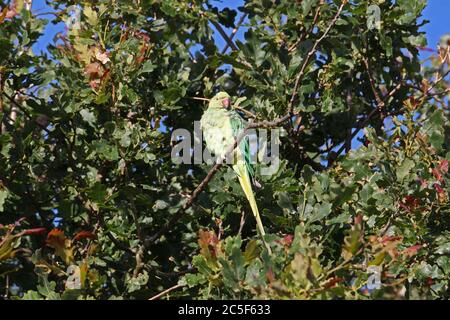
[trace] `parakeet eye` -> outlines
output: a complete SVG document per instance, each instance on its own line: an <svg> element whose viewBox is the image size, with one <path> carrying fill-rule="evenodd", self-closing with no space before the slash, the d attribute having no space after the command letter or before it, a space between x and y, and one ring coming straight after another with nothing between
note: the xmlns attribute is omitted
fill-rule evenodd
<svg viewBox="0 0 450 320"><path fill-rule="evenodd" d="M226 98L222 100L222 103L223 107L228 108L229 108L231 101L231 99L230 98Z"/></svg>

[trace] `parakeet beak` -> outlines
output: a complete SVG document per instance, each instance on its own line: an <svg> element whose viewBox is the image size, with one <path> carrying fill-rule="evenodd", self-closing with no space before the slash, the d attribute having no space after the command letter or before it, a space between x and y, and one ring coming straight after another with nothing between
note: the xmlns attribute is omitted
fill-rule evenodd
<svg viewBox="0 0 450 320"><path fill-rule="evenodd" d="M231 104L231 100L230 98L226 98L222 100L222 104L224 108L229 109Z"/></svg>

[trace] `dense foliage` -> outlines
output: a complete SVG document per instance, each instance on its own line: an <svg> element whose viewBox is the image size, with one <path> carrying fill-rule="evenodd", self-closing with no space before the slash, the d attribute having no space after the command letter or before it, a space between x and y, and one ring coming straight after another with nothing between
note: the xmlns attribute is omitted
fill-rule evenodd
<svg viewBox="0 0 450 320"><path fill-rule="evenodd" d="M447 298L450 266L449 195L450 125L448 103L449 44L445 38L427 63L421 66L418 53L427 44L419 23L425 0L300 0L245 0L238 9L217 7L217 1L155 0L46 1L54 13L44 15L29 9L27 1L0 1L0 293L7 299L148 299L169 288L162 298L218 299L222 298L355 299L378 298L422 299ZM210 98L218 88L228 91L234 98L247 97L240 105L244 117L254 117L253 121L272 120L292 114L281 126L280 168L272 175L256 175L262 187L254 191L274 254L268 255L257 232L248 204L231 169L223 166L194 199L193 192L208 174L211 165L175 164L171 159L173 129L182 128L192 131L208 102L194 98ZM48 26L70 19L69 6L76 4L81 16L41 52L35 49ZM376 28L368 24L368 5L377 4L382 18ZM371 270L379 270L381 287L371 288ZM233 27L245 31L244 37L231 36ZM220 37L226 38L225 50Z"/></svg>

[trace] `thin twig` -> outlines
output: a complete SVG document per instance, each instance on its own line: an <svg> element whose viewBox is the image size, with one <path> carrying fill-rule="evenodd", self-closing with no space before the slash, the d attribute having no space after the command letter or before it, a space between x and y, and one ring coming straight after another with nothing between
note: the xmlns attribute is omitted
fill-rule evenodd
<svg viewBox="0 0 450 320"><path fill-rule="evenodd" d="M382 111L382 108L391 97L405 84L401 81L397 86L392 89L381 102L381 104L377 103L377 107L372 110L367 117L360 121L355 130L350 137L350 140L353 140L355 136L359 133L360 130L367 126L373 116L378 113ZM448 71L439 77L434 81L430 87L423 91L421 96L416 99L424 102L426 98L430 96L431 91L435 88L437 84L441 81L450 73L450 69ZM332 165L334 161L345 149L345 144L336 152L333 162L332 160L328 165L329 168ZM397 113L401 113L402 109L396 112ZM442 92L444 94L448 91L446 90ZM396 113L389 114L393 115Z"/></svg>
<svg viewBox="0 0 450 320"><path fill-rule="evenodd" d="M3 92L3 95L20 110L24 113L25 116L32 120L33 118L29 112L25 109L16 101L15 101L13 97L9 96L6 92ZM45 126L41 124L37 121L34 121L38 126L48 134L50 134L50 132Z"/></svg>
<svg viewBox="0 0 450 320"><path fill-rule="evenodd" d="M288 48L288 52L290 53L295 50L300 43L306 38L306 35L311 33L316 25L317 25L318 19L320 15L321 7L322 7L324 3L323 0L321 0L316 10L315 15L313 19L313 22L308 30L300 35L300 38L292 45Z"/></svg>
<svg viewBox="0 0 450 320"><path fill-rule="evenodd" d="M367 73L369 78L369 82L376 101L377 102L377 106L378 108L382 108L384 107L384 103L382 99L380 97L375 87L375 82L372 76L371 70L369 62L367 58L363 58L363 62Z"/></svg>
<svg viewBox="0 0 450 320"><path fill-rule="evenodd" d="M232 39L234 36L232 32L232 36L228 36L221 25L217 22L214 20L208 18L209 20L220 34L230 48L235 51L239 51L239 49L233 41ZM242 60L240 62L248 68L251 69L252 65L248 62L245 60L240 59ZM201 12L200 15L202 16L206 16L204 12Z"/></svg>
<svg viewBox="0 0 450 320"><path fill-rule="evenodd" d="M320 38L317 39L311 49L308 53L295 80L294 88L288 107L289 112L292 112L293 105L295 100L300 82L303 76L307 66L311 58L316 52L318 46L321 42L328 34L331 29L335 24L342 11L344 6L349 0L343 0L336 14Z"/></svg>
<svg viewBox="0 0 450 320"><path fill-rule="evenodd" d="M248 14L246 13L242 15L236 26L233 30L231 34L229 36L230 40L232 41L235 35L240 27L247 16ZM226 43L226 44L221 53L221 54L225 54L228 48L230 47L228 43Z"/></svg>
<svg viewBox="0 0 450 320"><path fill-rule="evenodd" d="M149 300L155 300L163 296L172 291L180 288L184 286L180 284L178 284L169 288L154 296L148 299Z"/></svg>
<svg viewBox="0 0 450 320"><path fill-rule="evenodd" d="M204 101L210 101L210 99L202 97L187 97L190 99Z"/></svg>
<svg viewBox="0 0 450 320"><path fill-rule="evenodd" d="M242 232L245 222L245 211L242 211L241 219L240 221L240 225L238 231L237 235L238 234L239 236Z"/></svg>
<svg viewBox="0 0 450 320"><path fill-rule="evenodd" d="M225 32L220 24L213 20L210 20L210 21L214 26L218 32L219 32L223 39L227 42L228 46L232 48L232 50L236 51L240 50L238 48L228 35Z"/></svg>
<svg viewBox="0 0 450 320"><path fill-rule="evenodd" d="M231 107L236 110L240 111L247 115L249 117L255 119L257 118L257 116L251 112L247 110L240 107L235 106Z"/></svg>
<svg viewBox="0 0 450 320"><path fill-rule="evenodd" d="M352 141L359 132L362 129L367 126L373 116L382 110L382 108L380 104L378 104L376 108L375 108L370 112L368 116L363 119L357 124L356 128L351 135L348 140ZM402 83L398 83L397 86L390 91L383 101L381 101L382 105L383 105L402 87ZM345 150L346 146L345 143L344 145L340 147L335 156L328 164L328 167L330 167L341 153ZM333 148L335 147L334 145Z"/></svg>

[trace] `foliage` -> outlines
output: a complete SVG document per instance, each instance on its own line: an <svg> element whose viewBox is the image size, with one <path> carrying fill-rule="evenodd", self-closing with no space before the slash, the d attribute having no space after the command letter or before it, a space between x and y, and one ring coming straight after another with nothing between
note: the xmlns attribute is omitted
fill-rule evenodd
<svg viewBox="0 0 450 320"><path fill-rule="evenodd" d="M215 1L152 0L48 1L55 14L42 16L26 8L23 0L0 2L0 242L0 291L9 299L147 299L179 283L166 297L199 299L240 298L289 299L448 298L449 262L449 147L448 80L449 46L443 42L429 64L421 66L418 56L426 41L418 21L426 3L422 0L351 1L329 0L277 1L247 0L237 9L219 7ZM251 216L244 196L230 168L222 168L187 210L182 209L190 195L211 169L206 165L173 163L171 159L172 131L178 128L193 129L206 104L193 97L210 98L219 86L235 97L247 97L239 106L260 120L276 120L291 111L297 114L282 125L280 169L272 176L257 174L263 188L254 191L274 254L265 252ZM37 50L46 26L69 20L68 7L76 4L81 13L80 28L70 27L42 51ZM238 27L245 31L244 37L232 42L225 52L219 44L219 29L228 33ZM368 28L367 6L374 2L381 8L381 29ZM381 267L381 289L368 289L369 266ZM365 127L361 146L352 149L353 132ZM241 15L245 15L244 24L237 26ZM167 232L159 232L169 223Z"/></svg>

